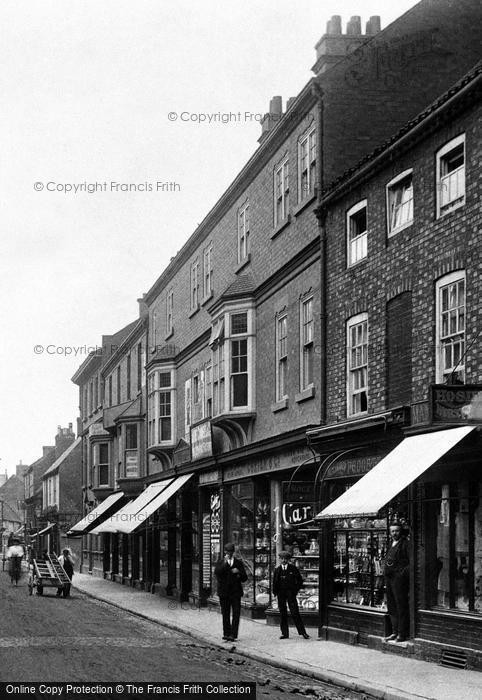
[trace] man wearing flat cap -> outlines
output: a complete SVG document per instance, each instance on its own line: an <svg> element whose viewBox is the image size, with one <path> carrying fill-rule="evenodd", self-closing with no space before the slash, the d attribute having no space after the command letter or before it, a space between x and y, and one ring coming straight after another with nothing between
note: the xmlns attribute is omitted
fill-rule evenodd
<svg viewBox="0 0 482 700"><path fill-rule="evenodd" d="M281 551L278 555L281 564L274 570L272 590L273 595L277 596L280 615L280 623L281 635L280 639L289 639L288 613L288 607L299 635L305 639L309 638L302 620L299 610L297 595L303 584L303 580L298 568L289 562L291 555L288 551Z"/></svg>
<svg viewBox="0 0 482 700"><path fill-rule="evenodd" d="M218 590L223 621L223 640L228 641L236 641L238 634L239 623L241 604L241 598L243 594L242 583L247 580L247 575L242 560L234 556L235 546L231 543L227 543L224 547L225 556L223 560L218 562L215 567L215 574L217 578Z"/></svg>

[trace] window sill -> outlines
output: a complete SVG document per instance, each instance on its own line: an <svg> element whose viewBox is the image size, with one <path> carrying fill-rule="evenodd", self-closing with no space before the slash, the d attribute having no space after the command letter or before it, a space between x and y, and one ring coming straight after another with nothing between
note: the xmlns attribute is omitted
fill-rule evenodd
<svg viewBox="0 0 482 700"><path fill-rule="evenodd" d="M247 266L251 261L251 254L249 253L238 265L235 269L233 273L237 274Z"/></svg>
<svg viewBox="0 0 482 700"><path fill-rule="evenodd" d="M291 214L288 214L288 216L276 226L273 232L271 233L270 238L273 239L279 235L291 222Z"/></svg>
<svg viewBox="0 0 482 700"><path fill-rule="evenodd" d="M192 318L196 313L198 313L200 307L198 305L195 309L191 310L189 314L188 313L188 318Z"/></svg>
<svg viewBox="0 0 482 700"><path fill-rule="evenodd" d="M310 385L305 389L295 395L295 401L298 403L308 400L314 397L315 395L315 389L314 385Z"/></svg>
<svg viewBox="0 0 482 700"><path fill-rule="evenodd" d="M399 227L388 232L388 237L389 241L392 238L396 237L397 235L398 234L404 230L413 226L413 218L411 221Z"/></svg>
<svg viewBox="0 0 482 700"><path fill-rule="evenodd" d="M278 412L287 408L288 408L288 398L286 397L272 404L271 405L271 410L273 413Z"/></svg>
<svg viewBox="0 0 482 700"><path fill-rule="evenodd" d="M165 342L166 341L174 335L174 328L172 328L170 332L164 337Z"/></svg>
<svg viewBox="0 0 482 700"><path fill-rule="evenodd" d="M437 218L437 220L451 214L461 208L465 206L465 200L443 211L439 209L437 212L436 220ZM445 205L448 206L450 205Z"/></svg>
<svg viewBox="0 0 482 700"><path fill-rule="evenodd" d="M201 302L201 307L202 307L209 301L213 298L213 291L211 291L210 294L204 297Z"/></svg>
<svg viewBox="0 0 482 700"><path fill-rule="evenodd" d="M296 217L307 207L312 203L315 201L316 197L317 196L315 192L313 192L300 202L296 208L294 210L294 216Z"/></svg>
<svg viewBox="0 0 482 700"><path fill-rule="evenodd" d="M365 256L365 257L355 262L351 263L347 265L347 270L351 270L363 264L367 261L368 257L369 256Z"/></svg>

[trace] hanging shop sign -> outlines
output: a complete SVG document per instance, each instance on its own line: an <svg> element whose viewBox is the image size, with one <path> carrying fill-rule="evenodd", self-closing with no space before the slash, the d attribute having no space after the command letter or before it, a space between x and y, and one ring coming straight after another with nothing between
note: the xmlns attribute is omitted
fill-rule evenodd
<svg viewBox="0 0 482 700"><path fill-rule="evenodd" d="M482 385L439 385L430 386L430 395L431 417L432 423L482 423Z"/></svg>
<svg viewBox="0 0 482 700"><path fill-rule="evenodd" d="M313 481L287 481L282 484L283 501L282 510L282 520L285 525L301 526L312 521L315 513L314 502L314 485Z"/></svg>
<svg viewBox="0 0 482 700"><path fill-rule="evenodd" d="M126 478L135 478L139 476L138 454L137 450L133 450L125 453L125 474Z"/></svg>
<svg viewBox="0 0 482 700"><path fill-rule="evenodd" d="M269 472L292 468L313 459L313 454L305 448L295 448L278 454L260 457L254 457L244 464L229 467L224 470L224 481L231 481Z"/></svg>
<svg viewBox="0 0 482 700"><path fill-rule="evenodd" d="M209 513L203 514L202 529L202 542L203 570L203 587L206 588L210 587L211 583L211 518Z"/></svg>
<svg viewBox="0 0 482 700"><path fill-rule="evenodd" d="M194 460L200 459L204 457L209 457L213 456L211 427L211 423L209 420L191 427L191 459Z"/></svg>

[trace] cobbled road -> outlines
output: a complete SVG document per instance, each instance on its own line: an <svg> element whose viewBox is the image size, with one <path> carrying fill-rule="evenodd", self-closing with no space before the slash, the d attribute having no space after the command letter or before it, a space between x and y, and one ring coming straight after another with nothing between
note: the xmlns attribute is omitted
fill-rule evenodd
<svg viewBox="0 0 482 700"><path fill-rule="evenodd" d="M30 595L24 577L17 587L12 586L6 572L0 572L0 681L18 683L33 682L103 682L107 683L166 682L257 682L257 698L269 700L288 699L288 695L330 700L369 700L368 696L345 690L244 658L228 649L224 650L201 642L86 596L74 588L70 599L56 598L52 588L45 588L44 596Z"/></svg>

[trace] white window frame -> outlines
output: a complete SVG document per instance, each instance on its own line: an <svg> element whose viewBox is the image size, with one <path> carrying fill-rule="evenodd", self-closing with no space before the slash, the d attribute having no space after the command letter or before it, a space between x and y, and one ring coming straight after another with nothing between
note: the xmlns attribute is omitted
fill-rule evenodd
<svg viewBox="0 0 482 700"><path fill-rule="evenodd" d="M289 201L290 197L289 176L289 158L287 155L282 161L274 170L274 223L275 227L287 219L289 214ZM280 209L280 213L278 213L278 206Z"/></svg>
<svg viewBox="0 0 482 700"><path fill-rule="evenodd" d="M172 289L167 292L166 301L166 337L170 336L173 332L173 291Z"/></svg>
<svg viewBox="0 0 482 700"><path fill-rule="evenodd" d="M466 345L466 319L467 315L466 300L466 270L458 270L438 279L435 286L436 300L436 341L435 345L436 353L435 363L436 375L436 383L444 383L449 377L449 383L452 383L451 377L455 370L459 380L465 381L465 363L464 356ZM442 293L445 288L458 284L463 281L464 297L463 304L443 311L442 304ZM443 314L452 313L463 307L463 330L459 330L460 326L460 318L457 313L455 318L456 330L452 333L446 333L443 337ZM451 363L451 367L446 367L445 359L447 347L451 347L452 356L456 345L461 348L459 354L461 361Z"/></svg>
<svg viewBox="0 0 482 700"><path fill-rule="evenodd" d="M95 442L93 446L94 458L94 467L96 476L96 480L97 486L109 486L111 482L110 473L111 445L107 440L103 442ZM100 451L101 445L107 445L107 462L100 462ZM100 467L107 467L107 481L100 481Z"/></svg>
<svg viewBox="0 0 482 700"><path fill-rule="evenodd" d="M213 273L212 260L213 244L211 243L203 250L203 299L206 300L212 295L213 291Z"/></svg>
<svg viewBox="0 0 482 700"><path fill-rule="evenodd" d="M361 415L366 415L368 411L368 389L369 385L368 380L368 347L369 339L368 314L364 312L351 317L346 324L346 356L347 378L347 415L351 417ZM366 345L365 358L365 362L359 362L353 366L351 361L353 347L351 342L352 338L352 329L361 325L366 324L366 339L365 343L357 344L355 348L362 348ZM365 391L367 408L365 410L355 410L354 405L354 400L356 396L361 395ZM355 384L356 378L365 367L365 383L357 387ZM363 348L362 351L362 361L363 359Z"/></svg>
<svg viewBox="0 0 482 700"><path fill-rule="evenodd" d="M231 306L214 320L210 343L212 352L211 362L212 366L213 399L212 406L213 417L224 413L232 414L250 412L255 411L255 375L254 368L255 334L254 303ZM247 405L234 405L233 377L238 374L247 374ZM247 351L247 372L240 372L234 371L233 344L246 339ZM247 313L247 319L246 332L232 332L231 316Z"/></svg>
<svg viewBox="0 0 482 700"><path fill-rule="evenodd" d="M275 339L276 345L275 350L276 372L276 384L275 393L276 401L280 401L288 397L287 387L288 369L288 317L285 310L276 315L276 326Z"/></svg>
<svg viewBox="0 0 482 700"><path fill-rule="evenodd" d="M300 377L300 390L303 391L314 386L314 314L313 310L314 298L313 293L300 298ZM306 375L307 371L305 364L308 352L312 355L311 359L312 367L312 381L307 381ZM305 321L305 308L311 303L311 318Z"/></svg>
<svg viewBox="0 0 482 700"><path fill-rule="evenodd" d="M388 237L392 236L413 224L414 199L413 194L413 169L407 169L391 180L386 186L386 201L387 225ZM396 192L400 191L404 181L410 177L411 184L411 198L402 202L397 205L394 200ZM397 226L394 223L394 216L395 220L399 211L405 212L408 210L409 214L407 219Z"/></svg>
<svg viewBox="0 0 482 700"><path fill-rule="evenodd" d="M172 446L176 439L176 374L173 364L168 366L156 367L149 372L148 381L148 442L149 446L156 445L167 445ZM161 432L160 425L161 419L170 418L170 439L161 439ZM169 415L162 414L161 407L161 394L166 394L169 393L169 399L170 411ZM170 385L161 385L160 378L160 374L169 374Z"/></svg>
<svg viewBox="0 0 482 700"><path fill-rule="evenodd" d="M247 201L238 209L237 222L237 259L239 264L246 260L250 253L250 232L249 201Z"/></svg>
<svg viewBox="0 0 482 700"><path fill-rule="evenodd" d="M350 267L359 263L367 257L368 225L368 214L367 199L363 199L353 206L347 211L346 218L347 244L347 266ZM351 236L351 223L356 214L357 214L364 209L366 209L366 230L353 238ZM354 248L357 252L356 256L353 255L353 250Z"/></svg>
<svg viewBox="0 0 482 700"><path fill-rule="evenodd" d="M195 259L191 264L190 271L190 305L191 311L196 311L199 307L199 259Z"/></svg>
<svg viewBox="0 0 482 700"><path fill-rule="evenodd" d="M299 138L298 144L298 201L299 203L315 194L316 178L316 160L317 150L316 127L314 126ZM302 177L306 171L306 178ZM303 163L306 158L306 165ZM305 178L306 184L304 182Z"/></svg>
<svg viewBox="0 0 482 700"><path fill-rule="evenodd" d="M461 134L450 141L437 151L436 158L436 212L437 218L442 217L460 207L465 206L466 185L465 181L466 173L466 159L465 134ZM444 163L448 155L461 145L463 146L463 156L464 160L463 164L451 172L443 175L441 171ZM452 187L456 188L458 196L444 202L444 193L451 189ZM460 194L458 191L459 188L464 191Z"/></svg>

